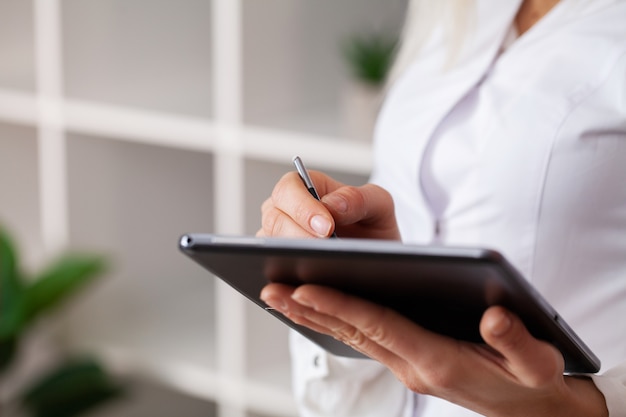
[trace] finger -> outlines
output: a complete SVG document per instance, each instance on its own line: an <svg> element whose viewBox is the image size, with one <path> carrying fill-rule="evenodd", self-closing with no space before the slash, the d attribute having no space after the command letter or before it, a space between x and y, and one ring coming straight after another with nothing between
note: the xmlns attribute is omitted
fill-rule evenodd
<svg viewBox="0 0 626 417"><path fill-rule="evenodd" d="M360 187L348 186L344 186L322 197L322 202L326 205L333 216L337 225L349 225L357 223L370 226L375 230L369 230L374 233L371 237L376 237L376 230L386 233L381 237L396 239L400 237L397 231L397 223L395 217L394 204L391 196L385 189L373 184L366 184ZM390 235L389 231L395 232Z"/></svg>
<svg viewBox="0 0 626 417"><path fill-rule="evenodd" d="M296 323L309 328L320 333L325 333L325 328L305 318L302 310L304 308L291 299L291 295L296 288L283 284L272 283L274 284L269 284L263 288L260 297L268 306L268 308L276 311L289 318Z"/></svg>
<svg viewBox="0 0 626 417"><path fill-rule="evenodd" d="M406 368L406 362L395 354L389 351L372 340L353 326L335 317L318 312L293 300L294 288L283 284L269 284L262 290L261 297L269 306L283 314L295 323L309 328L317 332L331 336L364 354L385 364L402 368Z"/></svg>
<svg viewBox="0 0 626 417"><path fill-rule="evenodd" d="M302 305L294 301L292 297L295 287L283 284L273 283L265 286L262 290L260 297L269 307L279 312L288 317L298 324L308 327L320 333L329 334L329 328L338 326L337 320L328 316L328 320L319 318L320 314L308 307ZM308 319L309 315L314 317L313 321Z"/></svg>
<svg viewBox="0 0 626 417"><path fill-rule="evenodd" d="M341 215L342 221L347 223L364 222L378 222L379 219L389 217L394 211L393 201L389 193L382 188L373 184L366 184L360 187L350 186L344 186L330 193L326 194L322 197L322 201L332 210Z"/></svg>
<svg viewBox="0 0 626 417"><path fill-rule="evenodd" d="M562 376L564 369L564 361L562 356L556 348L548 343L537 339L532 336L518 317L501 307L496 306L488 309L483 316L480 325L480 331L483 338L489 345L504 357L503 366L523 384L529 387L537 388L548 384L552 384Z"/></svg>
<svg viewBox="0 0 626 417"><path fill-rule="evenodd" d="M262 221L261 230L262 236L272 237L273 236L278 236L296 238L304 238L319 237L316 235L312 235L309 231L304 229L298 224L286 213L278 209L270 202L265 202L262 207Z"/></svg>
<svg viewBox="0 0 626 417"><path fill-rule="evenodd" d="M313 236L322 237L327 237L331 235L334 229L334 220L331 214L325 206L314 198L303 184L298 174L293 171L284 175L275 186L271 196L271 204L277 209L293 220L293 222ZM318 179L316 183L325 184L323 190L327 189L333 181L317 172L311 172L311 177ZM277 219L269 217L267 221L274 221ZM263 223L267 219L263 217ZM271 228L271 223L267 228Z"/></svg>
<svg viewBox="0 0 626 417"><path fill-rule="evenodd" d="M350 324L354 329L355 333L351 338L351 343L355 343L371 341L386 351L393 352L402 360L429 367L441 357L454 357L455 353L458 348L456 341L426 330L392 310L374 303L324 287L312 285L303 285L294 291L292 298L300 304L311 308L317 313L335 318L342 322ZM358 349L367 352L367 345ZM385 359L374 357L382 362L388 364ZM439 347L435 350L430 348L435 345Z"/></svg>

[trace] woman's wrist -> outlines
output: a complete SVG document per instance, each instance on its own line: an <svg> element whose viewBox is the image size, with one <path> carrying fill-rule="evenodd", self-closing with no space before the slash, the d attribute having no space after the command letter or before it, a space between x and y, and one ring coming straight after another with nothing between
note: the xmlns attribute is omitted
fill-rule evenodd
<svg viewBox="0 0 626 417"><path fill-rule="evenodd" d="M572 416L591 417L609 417L609 414L604 396L598 389L591 379L587 377L577 376L566 376L565 381L571 396L570 407L563 407L569 411L559 414L570 417Z"/></svg>

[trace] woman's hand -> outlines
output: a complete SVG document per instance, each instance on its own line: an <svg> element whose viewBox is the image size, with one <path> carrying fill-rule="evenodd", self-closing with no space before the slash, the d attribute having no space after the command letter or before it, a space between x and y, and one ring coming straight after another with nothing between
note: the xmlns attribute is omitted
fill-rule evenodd
<svg viewBox="0 0 626 417"><path fill-rule="evenodd" d="M455 340L426 330L391 310L358 298L325 287L305 285L296 289L282 284L270 284L263 289L261 296L266 303L296 323L336 338L388 367L402 383L415 392L440 397L487 416L526 417L591 416L604 417L609 416L603 396L588 379L563 376L564 362L560 353L551 345L532 337L518 318L503 308L493 307L486 311L480 323L480 332L487 345L481 345ZM328 237L335 230L339 236L388 239L400 239L391 196L380 187L370 184L359 187L346 186L319 172L311 171L310 175L321 197L321 203L313 198L295 172L288 173L277 183L271 195L262 205L262 226L257 236Z"/></svg>
<svg viewBox="0 0 626 417"><path fill-rule="evenodd" d="M518 318L501 307L491 307L485 313L480 324L480 332L487 345L482 345L459 341L427 331L391 310L358 298L325 287L305 285L296 289L282 284L270 284L264 288L261 297L266 303L297 323L336 338L388 367L402 383L415 392L440 397L487 416L526 417L590 416L607 417L608 413L603 396L587 378L563 377L564 361L558 350L548 343L533 338Z"/></svg>
<svg viewBox="0 0 626 417"><path fill-rule="evenodd" d="M310 175L321 198L321 203L311 196L296 172L291 172L283 176L276 185L271 196L262 204L262 226L256 235L261 236L308 237L329 237L334 230L341 237L392 239L401 239L395 219L393 202L388 192L372 183L359 187L347 186L317 171L310 171Z"/></svg>

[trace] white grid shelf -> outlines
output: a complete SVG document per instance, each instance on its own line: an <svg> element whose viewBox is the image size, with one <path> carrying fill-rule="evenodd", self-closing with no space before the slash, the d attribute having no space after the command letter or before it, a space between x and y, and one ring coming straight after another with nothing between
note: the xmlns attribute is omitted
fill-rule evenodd
<svg viewBox="0 0 626 417"><path fill-rule="evenodd" d="M300 154L310 167L366 179L371 169L372 150L369 143L352 141L333 134L334 128L307 129L307 125L320 126L330 113L337 113L338 103L323 102L318 114L308 114L311 103L332 97L346 75L337 77L329 83L331 91L319 91L320 79L302 82L293 71L302 71L305 76L315 76L314 68L302 68L318 58L302 56L306 49L316 53L329 45L315 45L317 27L302 18L313 7L320 7L315 19L329 15L327 8L339 8L332 21L317 23L330 25L321 41L391 11L385 19L399 25L406 1L352 0L342 5L317 5L301 0L287 6L274 0L266 2L261 10L258 3L247 0L207 0L211 7L206 19L210 36L195 45L210 52L210 74L199 74L195 68L187 73L203 76L211 95L210 109L187 112L169 111L167 105L146 106L72 94L77 87L64 78L76 73L76 51L67 51L76 41L76 33L63 33L68 26L75 30L86 27L68 22L87 6L74 0L34 0L25 6L22 0L10 0L5 6L6 15L0 19L11 19L13 11L22 19L27 12L27 24L11 27L10 42L0 39L0 51L7 45L18 45L25 50L9 50L26 67L19 71L11 65L0 66L0 124L25 126L37 133L37 195L27 201L37 201L42 259L75 244L75 228L85 226L86 216L76 220L77 198L70 186L95 173L75 166L84 149L104 149L111 160L131 152L159 149L153 162L140 162L137 169L157 162L171 154L181 167L187 160L198 168L198 158L208 157L210 175L180 185L199 188L198 193L209 192L212 206L207 207L207 223L218 233L247 233L258 212L246 199L253 175L245 171L266 164L289 169L292 156ZM238 417L249 413L285 417L297 414L289 385L289 365L285 356L280 363L266 363L258 357L249 362L250 355L263 355L263 351L255 352L255 340L249 340L248 326L272 326L271 335L287 331L273 319L250 323L250 308L239 294L216 280L206 298L213 307L211 346L184 346L184 337L177 333L174 341L165 334L158 348L105 335L90 342L77 333L97 322L87 318L91 301L101 309L104 299L91 298L76 307L86 318L74 326L75 317L70 317L64 337L70 349L89 349L99 353L113 368L150 377L177 390L217 402L219 416ZM104 18L114 19L124 5L122 0L96 0L93 5ZM273 90L285 101L264 111L250 106L263 104L258 95ZM331 51L323 75L338 70L336 51ZM270 54L275 54L277 61L261 67L278 72L262 75L257 70ZM276 122L276 114L294 107L301 115L285 114L290 122ZM93 30L116 29L114 20ZM139 285L116 276L116 285ZM103 180L103 187L113 187L115 178ZM134 16L139 31L142 23L141 16ZM286 31L296 31L297 36L285 37ZM285 83L285 91L276 85L271 82ZM98 214L108 217L107 206ZM107 286L108 297L116 294ZM271 31L267 24L277 20ZM115 217L104 219L114 225ZM252 28L256 21L265 26ZM115 245L115 236L106 244ZM299 126L298 118L308 119ZM207 11L205 3L197 10ZM302 62L290 61L292 55ZM259 47L269 48L265 54ZM98 235L93 240L98 247Z"/></svg>

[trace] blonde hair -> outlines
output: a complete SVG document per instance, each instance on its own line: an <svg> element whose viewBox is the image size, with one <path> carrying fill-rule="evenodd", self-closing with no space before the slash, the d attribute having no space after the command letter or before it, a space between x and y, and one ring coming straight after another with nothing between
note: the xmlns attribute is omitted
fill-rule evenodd
<svg viewBox="0 0 626 417"><path fill-rule="evenodd" d="M390 80L396 79L418 55L437 30L441 30L444 41L444 45L448 50L448 59L444 69L454 66L461 54L468 37L472 32L472 24L476 6L476 0L410 0L408 6L400 44L395 61L390 73Z"/></svg>

